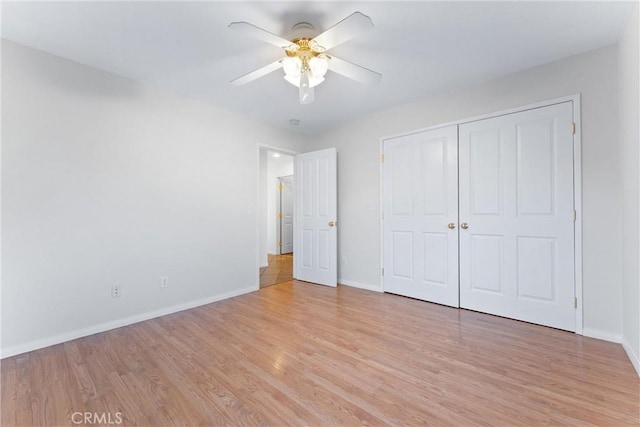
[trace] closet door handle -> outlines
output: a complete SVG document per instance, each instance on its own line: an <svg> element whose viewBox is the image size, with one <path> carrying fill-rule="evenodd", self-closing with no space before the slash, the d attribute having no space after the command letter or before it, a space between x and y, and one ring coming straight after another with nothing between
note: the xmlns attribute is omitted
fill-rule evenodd
<svg viewBox="0 0 640 427"><path fill-rule="evenodd" d="M461 223L460 226L462 229L466 229L465 230L469 228L469 224L467 223Z"/></svg>
<svg viewBox="0 0 640 427"><path fill-rule="evenodd" d="M452 230L455 229L456 226L455 223L451 222L448 224L448 228Z"/></svg>

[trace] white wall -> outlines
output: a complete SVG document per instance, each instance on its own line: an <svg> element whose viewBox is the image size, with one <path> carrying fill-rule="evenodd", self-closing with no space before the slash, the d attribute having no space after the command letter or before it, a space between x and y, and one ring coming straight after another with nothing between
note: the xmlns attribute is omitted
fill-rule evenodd
<svg viewBox="0 0 640 427"><path fill-rule="evenodd" d="M197 100L185 98L9 42L2 41L2 356L10 355L154 315L258 288L257 251L258 143L296 150L295 135L255 121L247 126L248 117L214 107ZM111 299L111 285L120 284L123 296ZM160 276L169 276L169 288L160 289Z"/></svg>
<svg viewBox="0 0 640 427"><path fill-rule="evenodd" d="M621 230L616 225L620 223L619 150L617 139L617 49L612 46L514 74L492 81L362 118L320 136L314 142L315 148L338 147L339 239L339 280L343 283L358 284L379 289L380 254L379 221L379 142L381 137L574 94L582 93L583 193L583 232L584 320L585 332L609 338L620 339L622 323L622 301L620 252Z"/></svg>
<svg viewBox="0 0 640 427"><path fill-rule="evenodd" d="M640 291L640 253L639 249L640 237L640 211L639 207L640 187L639 170L640 166L639 97L640 90L639 77L639 22L638 5L636 2L619 43L619 97L621 160L622 206L621 230L623 234L622 245L623 344L640 375Z"/></svg>
<svg viewBox="0 0 640 427"><path fill-rule="evenodd" d="M273 157L273 151L268 154L268 170L267 174L268 198L267 218L268 240L268 253L273 254L280 254L278 243L279 242L278 227L279 200L278 189L279 182L278 177L293 175L293 157L282 154L277 158Z"/></svg>

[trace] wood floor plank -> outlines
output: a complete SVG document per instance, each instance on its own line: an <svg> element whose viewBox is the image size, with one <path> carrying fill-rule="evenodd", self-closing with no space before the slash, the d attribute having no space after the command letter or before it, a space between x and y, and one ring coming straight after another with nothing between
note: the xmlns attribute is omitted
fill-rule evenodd
<svg viewBox="0 0 640 427"><path fill-rule="evenodd" d="M198 351L192 348L193 344L199 342L191 332L198 327L195 323L184 335L191 338L181 342L176 335L166 335L167 330L162 324L162 318L150 326L159 335L164 333L164 339L158 341L157 352L163 356L168 364L168 370L185 397L197 404L199 413L208 425L257 425L262 424L262 419L235 395L220 378L220 374L214 367L222 365L225 369L228 365L226 360L212 358L210 353ZM182 332L178 327L170 326L178 335ZM201 363L197 358L200 354L206 362ZM148 333L151 331L147 330L140 333Z"/></svg>
<svg viewBox="0 0 640 427"><path fill-rule="evenodd" d="M1 425L6 426L74 425L70 418L75 411L122 416L123 425L310 426L341 425L561 425L640 426L640 382L621 346L553 329L464 310L459 310L407 298L346 287L330 288L291 280L238 297L3 360L1 364Z"/></svg>
<svg viewBox="0 0 640 427"><path fill-rule="evenodd" d="M2 377L3 384L16 384L11 388L4 388L0 389L1 398L0 425L32 425L33 421L31 409L30 380L28 370L22 369L20 365L26 366L29 355L6 359L1 361Z"/></svg>
<svg viewBox="0 0 640 427"><path fill-rule="evenodd" d="M251 406L262 406L266 403L271 404L260 411L277 425L286 424L295 420L310 422L314 425L324 425L327 421L317 418L303 406L306 400L300 395L295 393L296 388L290 387L282 389L283 377L286 376L286 381L290 382L301 376L299 372L284 372L282 367L272 361L269 352L264 352L262 348L269 348L268 343L260 343L260 337L253 336L250 341L245 340L242 330L235 328L221 328L218 334L222 340L217 341L203 340L204 346L210 346L209 353L215 353L227 360L232 360L243 368L242 372L244 381L228 381L229 387L234 388L239 387L238 393L244 389L253 393L269 389L264 399L264 403L254 400L245 402ZM259 374L254 375L253 378L247 376L252 369L251 362L260 365ZM279 414L271 413L274 409L279 412L285 411L284 418ZM228 370L225 366L225 370L217 375L227 378L224 371ZM237 354L242 354L243 358L238 361ZM253 348L249 348L254 343L259 346ZM195 326L193 330L198 330L199 326ZM301 385L298 389L305 390ZM279 351L275 347L274 352Z"/></svg>

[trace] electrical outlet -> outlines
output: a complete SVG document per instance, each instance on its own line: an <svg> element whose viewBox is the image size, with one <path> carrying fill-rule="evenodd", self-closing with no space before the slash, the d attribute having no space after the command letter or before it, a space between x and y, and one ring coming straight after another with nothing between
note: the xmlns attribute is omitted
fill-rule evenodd
<svg viewBox="0 0 640 427"><path fill-rule="evenodd" d="M168 280L168 276L162 276L161 278L161 282L160 286L161 288L165 288L169 286Z"/></svg>
<svg viewBox="0 0 640 427"><path fill-rule="evenodd" d="M121 286L119 285L113 285L111 290L112 298L116 298L121 296Z"/></svg>

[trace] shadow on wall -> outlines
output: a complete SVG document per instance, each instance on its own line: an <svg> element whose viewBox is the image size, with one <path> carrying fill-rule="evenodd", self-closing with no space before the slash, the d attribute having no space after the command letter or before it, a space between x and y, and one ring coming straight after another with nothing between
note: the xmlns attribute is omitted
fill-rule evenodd
<svg viewBox="0 0 640 427"><path fill-rule="evenodd" d="M79 95L91 97L132 99L140 96L142 87L140 83L114 75L106 71L87 66L87 73L70 72L72 67L75 72L78 63L47 53L43 55L54 57L56 61L47 60L41 55L22 55L21 60L29 66L21 68L30 72L36 77L50 85L60 88L68 92L74 92ZM2 40L2 51L10 50L16 44ZM7 65L6 61L2 62L2 73L4 77ZM6 82L3 78L3 84L11 84Z"/></svg>

